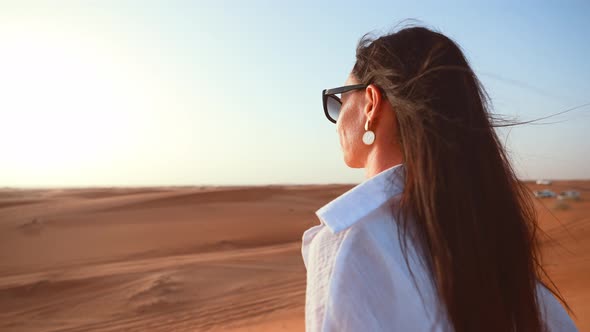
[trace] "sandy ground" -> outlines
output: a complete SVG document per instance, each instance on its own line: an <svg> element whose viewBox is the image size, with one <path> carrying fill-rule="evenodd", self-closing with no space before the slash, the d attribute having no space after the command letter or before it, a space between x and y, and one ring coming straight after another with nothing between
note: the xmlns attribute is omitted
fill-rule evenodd
<svg viewBox="0 0 590 332"><path fill-rule="evenodd" d="M135 188L44 189L36 190L0 189L0 331L304 331L305 272L300 253L300 239L304 230L318 223L313 211L353 186L347 185L310 186ZM582 193L582 200L569 202L564 206L555 206L556 199L537 200L543 231L544 264L577 316L576 321L581 331L590 331L590 194L590 181L562 181L549 186L530 185L532 190L546 187L556 191L575 189Z"/></svg>

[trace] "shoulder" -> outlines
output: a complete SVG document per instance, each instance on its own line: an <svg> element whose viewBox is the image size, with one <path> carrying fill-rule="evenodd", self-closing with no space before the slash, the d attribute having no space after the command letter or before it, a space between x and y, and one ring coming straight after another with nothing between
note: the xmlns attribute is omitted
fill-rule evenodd
<svg viewBox="0 0 590 332"><path fill-rule="evenodd" d="M303 259L310 278L331 279L337 287L339 282L349 283L350 276L357 276L366 280L382 284L390 284L395 280L399 283L412 279L412 274L422 274L422 264L414 248L414 244L409 240L404 232L400 232L398 224L389 205L383 205L348 227L337 231L323 224L312 227L304 233L302 241L302 249Z"/></svg>
<svg viewBox="0 0 590 332"><path fill-rule="evenodd" d="M569 316L564 308L554 295L541 282L537 282L537 298L539 305L541 314L548 327L548 331L552 332L555 331L565 331L570 332L578 331L573 321Z"/></svg>
<svg viewBox="0 0 590 332"><path fill-rule="evenodd" d="M373 248L391 245L391 240L397 233L397 228L393 219L386 206L382 206L347 227L336 230L323 222L306 230L302 236L302 251L304 262L307 266L310 258L319 255L328 256L334 258L337 251L339 256L347 256L361 253L351 249L355 247L361 249Z"/></svg>
<svg viewBox="0 0 590 332"><path fill-rule="evenodd" d="M426 277L420 266L414 264L412 252L408 252L408 262L416 279L413 280L400 245L395 219L385 210L375 211L348 228L335 232L324 226L317 229L309 250L310 254L308 264L309 310L321 307L327 326L333 327L337 330L360 330L385 331L393 328L401 330L424 330L433 325L432 317L424 301L429 301L430 290L426 288L423 294L419 293L416 286L425 287L421 280ZM318 298L322 299L315 303L313 299Z"/></svg>
<svg viewBox="0 0 590 332"><path fill-rule="evenodd" d="M350 225L336 230L323 222L305 231L302 237L302 254L306 268L314 259L323 266L336 264L338 260L353 260L358 259L368 264L377 259L385 260L387 264L382 264L377 267L390 267L394 263L405 264L405 260L402 256L402 246L400 241L406 241L404 232L399 229L398 222L394 216L395 202L392 200L372 210L367 214ZM412 248L412 243L407 242L408 246Z"/></svg>

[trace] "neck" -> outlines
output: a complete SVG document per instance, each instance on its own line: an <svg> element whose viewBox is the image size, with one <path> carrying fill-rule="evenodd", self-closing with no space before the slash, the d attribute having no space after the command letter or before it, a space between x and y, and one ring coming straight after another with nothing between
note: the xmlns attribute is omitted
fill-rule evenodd
<svg viewBox="0 0 590 332"><path fill-rule="evenodd" d="M401 154L398 149L389 145L386 150L381 146L375 146L370 150L365 167L366 179L370 178L389 168L402 163L403 161Z"/></svg>

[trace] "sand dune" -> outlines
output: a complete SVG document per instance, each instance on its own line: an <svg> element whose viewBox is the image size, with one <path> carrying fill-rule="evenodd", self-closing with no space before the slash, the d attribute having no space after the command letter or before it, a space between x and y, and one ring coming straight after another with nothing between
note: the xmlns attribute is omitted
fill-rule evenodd
<svg viewBox="0 0 590 332"><path fill-rule="evenodd" d="M318 222L314 211L353 185L327 185L321 186L101 188L19 190L15 189L0 189L0 331L300 331L304 329L305 272L300 254L301 232ZM537 201L542 226L547 234L543 239L544 263L577 315L577 321L582 331L590 329L589 311L590 291L590 181L553 183L553 191L578 188L584 199L556 207L554 198ZM531 184L531 190L543 187Z"/></svg>

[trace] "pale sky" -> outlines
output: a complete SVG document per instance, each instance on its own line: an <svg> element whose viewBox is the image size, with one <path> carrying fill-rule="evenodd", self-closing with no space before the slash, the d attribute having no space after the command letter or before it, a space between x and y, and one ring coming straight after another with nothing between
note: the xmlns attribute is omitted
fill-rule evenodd
<svg viewBox="0 0 590 332"><path fill-rule="evenodd" d="M590 6L586 0L541 6L535 1L516 4L512 1L475 4L471 1L443 4L438 1L315 2L243 1L0 1L0 187L31 187L272 184L283 183L358 183L364 179L364 169L349 169L344 163L335 126L324 117L321 102L321 89L342 86L353 64L356 42L366 31L386 32L405 19L412 18L453 38L461 46L492 98L495 112L527 121L590 102L589 23ZM502 132L521 178L590 178L590 107L584 107L537 125L519 126Z"/></svg>

